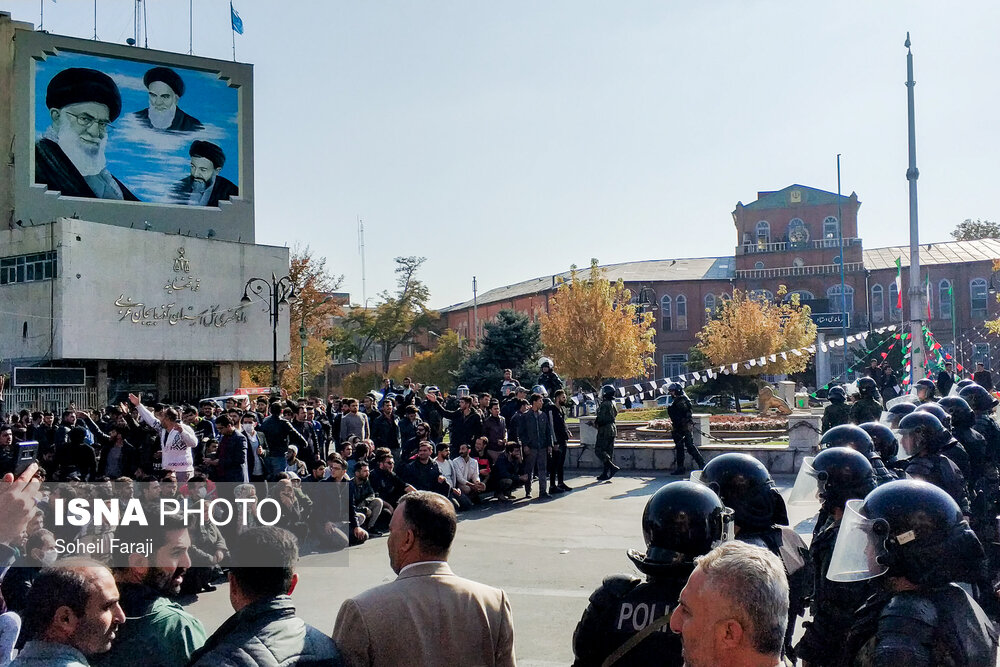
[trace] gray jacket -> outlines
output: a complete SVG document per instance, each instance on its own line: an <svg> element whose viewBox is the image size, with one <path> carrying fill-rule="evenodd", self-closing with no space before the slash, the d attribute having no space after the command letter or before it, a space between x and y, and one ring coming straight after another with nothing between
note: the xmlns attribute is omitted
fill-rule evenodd
<svg viewBox="0 0 1000 667"><path fill-rule="evenodd" d="M294 604L289 596L282 595L259 601L249 605L229 618L192 657L189 665L205 667L231 666L236 667L275 667L294 664L298 667L320 665L337 667L344 664L336 645L332 639L296 616Z"/></svg>
<svg viewBox="0 0 1000 667"><path fill-rule="evenodd" d="M14 667L89 667L89 663L84 655L74 647L64 644L39 641L28 641L13 662L9 663Z"/></svg>

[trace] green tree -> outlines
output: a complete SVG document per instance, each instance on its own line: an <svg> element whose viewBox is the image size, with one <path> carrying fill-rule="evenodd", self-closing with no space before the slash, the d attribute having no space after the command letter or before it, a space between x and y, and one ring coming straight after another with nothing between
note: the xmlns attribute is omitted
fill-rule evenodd
<svg viewBox="0 0 1000 667"><path fill-rule="evenodd" d="M445 388L449 388L454 385L457 373L468 353L465 345L456 332L449 330L439 337L437 346L432 350L418 352L412 361L399 368L396 373L397 377L409 376L416 382L426 385L435 385Z"/></svg>
<svg viewBox="0 0 1000 667"><path fill-rule="evenodd" d="M333 355L356 358L360 370L361 359L374 347L381 353L381 372L388 376L391 354L401 345L412 342L417 334L429 328L439 316L436 312L428 308L429 290L415 275L427 258L409 257L396 257L397 289L395 293L384 291L379 294L380 301L370 310L356 307L342 320L340 328L327 337L329 350Z"/></svg>
<svg viewBox="0 0 1000 667"><path fill-rule="evenodd" d="M528 318L526 314L504 309L499 312L493 321L485 323L483 335L477 347L471 351L460 367L458 378L474 392L496 392L501 385L504 369L509 367L517 378L530 387L539 371L531 364L539 357L541 346L539 325Z"/></svg>
<svg viewBox="0 0 1000 667"><path fill-rule="evenodd" d="M740 397L747 397L754 398L758 390L757 382L754 378L733 373L717 373L716 377L707 379L690 389L690 393L699 398L712 395L723 395L733 397L736 411L741 412ZM689 349L688 362L688 367L693 369L710 368L713 364L698 347Z"/></svg>
<svg viewBox="0 0 1000 667"><path fill-rule="evenodd" d="M984 239L1000 239L1000 223L984 220L975 220L967 219L957 225L955 230L951 231L951 236L957 240L966 241Z"/></svg>

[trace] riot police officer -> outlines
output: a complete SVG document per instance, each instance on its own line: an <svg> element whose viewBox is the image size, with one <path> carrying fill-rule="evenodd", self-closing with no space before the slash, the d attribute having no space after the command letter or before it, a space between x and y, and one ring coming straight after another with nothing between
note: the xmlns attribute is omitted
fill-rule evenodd
<svg viewBox="0 0 1000 667"><path fill-rule="evenodd" d="M857 386L860 397L850 408L850 420L854 425L878 420L881 416L883 409L875 380L870 377L863 377L857 380Z"/></svg>
<svg viewBox="0 0 1000 667"><path fill-rule="evenodd" d="M984 438L986 443L985 458L986 462L1000 463L1000 426L993 416L993 412L999 402L988 391L979 385L973 383L965 387L959 392L959 396L967 402L975 415L975 428Z"/></svg>
<svg viewBox="0 0 1000 667"><path fill-rule="evenodd" d="M892 476L892 479L883 479L880 475L880 471L876 468L876 478L880 484L899 478L904 466L897 459L899 448L898 441L892 430L882 423L870 422L859 425L859 428L866 432L872 440L874 452L878 454L879 458L888 470L888 474Z"/></svg>
<svg viewBox="0 0 1000 667"><path fill-rule="evenodd" d="M700 480L719 495L725 505L733 510L737 539L769 550L783 559L788 577L790 601L788 630L786 634L786 654L792 655L790 640L796 617L803 613L812 579L808 565L808 550L801 538L788 527L787 508L766 467L754 457L739 453L726 453L714 458L705 465Z"/></svg>
<svg viewBox="0 0 1000 667"><path fill-rule="evenodd" d="M601 402L598 408L595 420L595 426L598 432L595 447L595 453L603 465L603 472L596 478L600 481L608 480L620 469L614 462L614 447L617 430L616 426L617 408L614 401L615 389L612 385L604 385L601 390Z"/></svg>
<svg viewBox="0 0 1000 667"><path fill-rule="evenodd" d="M949 396L941 399L938 403L951 417L951 433L962 445L969 457L969 469L966 481L971 490L982 477L986 458L986 442L983 436L973 428L975 424L975 414L967 402L959 396Z"/></svg>
<svg viewBox="0 0 1000 667"><path fill-rule="evenodd" d="M824 410L822 421L822 431L824 432L836 426L849 423L850 421L850 409L846 404L846 392L840 385L829 388L828 397L830 404Z"/></svg>
<svg viewBox="0 0 1000 667"><path fill-rule="evenodd" d="M666 628L670 612L694 567L693 561L696 557L707 553L721 542L732 538L732 511L726 508L715 493L703 485L686 481L678 481L661 487L647 502L642 518L642 529L646 547L645 554L630 549L626 554L644 575L645 579L620 574L607 577L592 595L573 636L574 665L581 667L603 665L611 656L613 664L630 665L659 664L678 667L683 664L680 638Z"/></svg>
<svg viewBox="0 0 1000 667"><path fill-rule="evenodd" d="M921 481L901 480L876 488L863 501L849 500L827 575L833 581L854 581L879 577L882 590L858 609L846 643L846 664L917 667L957 666L962 667L994 665L997 657L997 634L983 610L954 582L975 580L982 566L983 550L954 500L941 489Z"/></svg>
<svg viewBox="0 0 1000 667"><path fill-rule="evenodd" d="M811 604L811 621L804 624L804 633L795 651L805 667L836 666L855 612L874 591L867 582L835 582L825 579L847 500L862 499L877 486L874 471L867 459L859 452L846 447L834 447L820 452L805 470L816 480L822 509L828 518L814 536L809 549L814 574Z"/></svg>
<svg viewBox="0 0 1000 667"><path fill-rule="evenodd" d="M894 405L886 410L882 415L880 421L890 429L896 429L900 420L905 416L915 410L916 406L911 403L906 402L902 402Z"/></svg>
<svg viewBox="0 0 1000 667"><path fill-rule="evenodd" d="M914 388L918 402L921 403L925 403L934 401L936 388L934 382L927 378L923 378L914 382Z"/></svg>
<svg viewBox="0 0 1000 667"><path fill-rule="evenodd" d="M868 431L862 426L848 424L835 427L824 434L820 441L820 449L824 450L831 447L848 447L864 455L872 467L877 483L881 484L897 479L896 475L888 469L880 454L876 449L872 438ZM868 422L873 426L880 426L873 422Z"/></svg>
<svg viewBox="0 0 1000 667"><path fill-rule="evenodd" d="M941 448L940 453L946 456L954 462L961 471L967 483L970 475L970 457L962 445L953 435L951 416L938 402L928 402L917 407L917 411L924 411L934 415L951 435L951 440Z"/></svg>
<svg viewBox="0 0 1000 667"><path fill-rule="evenodd" d="M546 387L546 395L552 395L556 391L563 388L564 385L560 377L554 372L552 360L546 357L542 357L539 361L540 374L537 379L536 384Z"/></svg>
<svg viewBox="0 0 1000 667"><path fill-rule="evenodd" d="M967 488L963 475L955 463L941 453L941 449L952 440L951 435L934 415L924 411L915 411L902 419L899 424L900 444L909 457L905 470L908 476L934 484L949 494L966 515L970 514L970 507Z"/></svg>
<svg viewBox="0 0 1000 667"><path fill-rule="evenodd" d="M685 462L685 449L691 454L699 468L704 468L705 460L693 441L693 432L694 424L691 404L682 387L679 383L669 383L668 392L672 399L667 408L668 415L671 421L672 430L671 435L675 445L675 468L671 474L676 475L686 474Z"/></svg>

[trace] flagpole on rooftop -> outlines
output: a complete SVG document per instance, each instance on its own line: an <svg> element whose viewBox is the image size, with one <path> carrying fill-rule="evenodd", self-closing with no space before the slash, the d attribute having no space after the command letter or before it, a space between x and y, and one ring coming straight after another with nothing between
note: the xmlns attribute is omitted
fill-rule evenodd
<svg viewBox="0 0 1000 667"><path fill-rule="evenodd" d="M917 191L917 181L919 174L916 164L914 96L913 62L909 32L904 45L907 49L907 82L908 144L908 166L906 177L909 183L910 266L909 271L910 328L911 338L911 389L924 372L924 351L922 347L923 333L922 325L919 245Z"/></svg>
<svg viewBox="0 0 1000 667"><path fill-rule="evenodd" d="M233 57L233 61L236 62L236 50L235 43L236 27L234 18L235 16L235 11L232 2L230 2L231 18L232 47Z"/></svg>

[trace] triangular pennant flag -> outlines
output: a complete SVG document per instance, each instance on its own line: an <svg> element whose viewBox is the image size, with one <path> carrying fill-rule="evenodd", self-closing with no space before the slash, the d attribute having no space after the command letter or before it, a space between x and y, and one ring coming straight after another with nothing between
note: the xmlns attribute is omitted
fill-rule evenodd
<svg viewBox="0 0 1000 667"><path fill-rule="evenodd" d="M776 354L772 354L768 356L771 362L776 362Z"/></svg>
<svg viewBox="0 0 1000 667"><path fill-rule="evenodd" d="M890 326L886 328L890 331L895 331L897 327L895 326L897 325L890 325Z"/></svg>
<svg viewBox="0 0 1000 667"><path fill-rule="evenodd" d="M656 386L655 382L650 381L648 384L650 388L650 390L654 390L655 392Z"/></svg>
<svg viewBox="0 0 1000 667"><path fill-rule="evenodd" d="M700 381L701 377L699 373L697 372L693 372L692 375L695 381Z"/></svg>
<svg viewBox="0 0 1000 667"><path fill-rule="evenodd" d="M623 397L626 395L626 391L624 387L619 387L618 390L619 394Z"/></svg>
<svg viewBox="0 0 1000 667"><path fill-rule="evenodd" d="M882 359L886 359L888 357L888 353L884 352L881 354Z"/></svg>
<svg viewBox="0 0 1000 667"><path fill-rule="evenodd" d="M959 371L963 371L964 369L962 365L960 364L956 364L957 370Z"/></svg>
<svg viewBox="0 0 1000 667"><path fill-rule="evenodd" d="M801 350L797 349L793 349L792 352L794 354L799 357L803 356L803 354Z"/></svg>
<svg viewBox="0 0 1000 667"><path fill-rule="evenodd" d="M642 391L642 386L638 384L633 385L633 386L636 391L636 393L641 393Z"/></svg>
<svg viewBox="0 0 1000 667"><path fill-rule="evenodd" d="M594 399L594 395L595 394L591 393L584 394L588 400L592 400Z"/></svg>
<svg viewBox="0 0 1000 667"><path fill-rule="evenodd" d="M762 366L766 364L766 357L763 356L758 359L758 364Z"/></svg>
<svg viewBox="0 0 1000 667"><path fill-rule="evenodd" d="M783 360L788 360L787 353L783 351L783 352L780 353L780 357L781 356Z"/></svg>
<svg viewBox="0 0 1000 667"><path fill-rule="evenodd" d="M852 343L856 340L855 336L851 335L852 336L848 336L846 340L847 340L848 343Z"/></svg>
<svg viewBox="0 0 1000 667"><path fill-rule="evenodd" d="M821 343L820 346L821 351L823 352L827 352L827 346L825 343Z"/></svg>
<svg viewBox="0 0 1000 667"><path fill-rule="evenodd" d="M756 359L751 359L747 362L749 365L750 366L756 366L757 364L757 363Z"/></svg>
<svg viewBox="0 0 1000 667"><path fill-rule="evenodd" d="M732 371L736 371L738 368L738 363L734 363L731 365Z"/></svg>
<svg viewBox="0 0 1000 667"><path fill-rule="evenodd" d="M809 353L814 354L815 354L816 350L816 345L814 344L805 348Z"/></svg>

